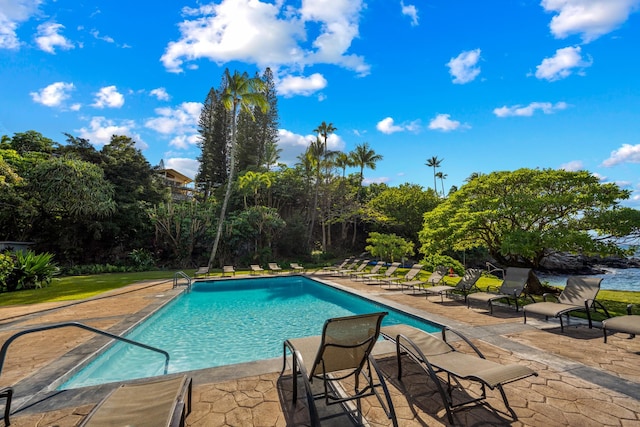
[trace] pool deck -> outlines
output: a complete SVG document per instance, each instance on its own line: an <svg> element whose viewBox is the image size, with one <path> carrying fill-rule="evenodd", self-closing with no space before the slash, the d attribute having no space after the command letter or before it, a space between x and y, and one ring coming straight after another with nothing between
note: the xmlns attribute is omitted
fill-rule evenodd
<svg viewBox="0 0 640 427"><path fill-rule="evenodd" d="M439 296L412 295L374 285L321 275L310 275L370 298L460 331L470 338L483 352L488 359L503 363L519 363L533 368L540 375L505 385L505 391L518 419L511 419L497 391L489 389L486 404L472 406L453 413L456 425L566 426L640 426L640 338L628 340L625 334L614 334L605 345L600 327L589 328L581 322L572 320L562 334L557 322L532 317L523 325L522 314L509 307L495 307L493 316L480 306L469 309L461 301L447 299L442 303ZM15 391L11 420L11 426L75 426L114 385L105 385L75 390L55 391L52 382L104 345L107 340L79 328L64 328L35 333L18 338L10 346L0 377L0 387L13 386ZM291 381L279 378L281 359L190 372L194 382L192 412L186 420L188 426L270 426L307 425L304 405L298 405L294 411L289 403ZM81 322L119 335L174 297L177 292L168 281L150 281L132 285L82 301L7 307L0 309L0 341L5 342L8 337L25 329L62 322ZM378 362L388 382L400 426L431 426L448 425L446 414L435 388L415 369L410 368L401 382L397 378L394 357L381 357ZM367 426L391 426L376 401L367 400L362 407ZM321 425L345 425L345 419L337 417Z"/></svg>

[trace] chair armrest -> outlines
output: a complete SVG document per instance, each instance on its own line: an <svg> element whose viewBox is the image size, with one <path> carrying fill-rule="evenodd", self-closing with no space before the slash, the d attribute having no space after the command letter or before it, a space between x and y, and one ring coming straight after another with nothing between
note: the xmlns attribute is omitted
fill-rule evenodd
<svg viewBox="0 0 640 427"><path fill-rule="evenodd" d="M628 315L632 315L632 310L633 304L628 304L626 308L626 309Z"/></svg>

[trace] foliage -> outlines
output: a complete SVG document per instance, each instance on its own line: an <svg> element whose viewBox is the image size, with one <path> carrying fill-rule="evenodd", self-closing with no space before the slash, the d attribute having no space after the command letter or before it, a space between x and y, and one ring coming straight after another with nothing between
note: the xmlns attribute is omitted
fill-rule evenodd
<svg viewBox="0 0 640 427"><path fill-rule="evenodd" d="M619 207L618 200L629 198L629 192L621 189L615 184L601 184L597 178L586 171L572 172L561 170L543 170L522 169L511 172L496 172L475 177L433 210L424 215L424 226L420 234L422 244L421 253L438 253L449 249L458 250L485 247L491 256L504 266L523 265L538 267L545 257L555 252L565 252L613 254L621 252L612 239L633 233L637 234L640 227L640 211Z"/></svg>
<svg viewBox="0 0 640 427"><path fill-rule="evenodd" d="M432 254L425 256L422 262L424 265L426 270L428 270L432 272L435 271L436 267L441 265L446 267L448 269L453 268L454 272L460 276L464 276L465 269L463 265L457 260L447 255L435 254Z"/></svg>
<svg viewBox="0 0 640 427"><path fill-rule="evenodd" d="M377 224L379 228L393 232L417 244L419 242L418 238L418 234L422 227L424 213L432 210L440 203L440 199L435 192L430 189L424 191L420 185L406 183L396 187L389 187L383 190L368 202L368 206L379 213L380 220Z"/></svg>
<svg viewBox="0 0 640 427"><path fill-rule="evenodd" d="M146 249L142 248L132 250L129 254L129 259L135 271L140 271L151 270L155 265L155 259L152 253Z"/></svg>
<svg viewBox="0 0 640 427"><path fill-rule="evenodd" d="M393 262L407 256L413 255L414 251L414 247L413 243L402 238L394 234L383 234L372 231L366 241L368 244L364 249L370 252L372 256Z"/></svg>
<svg viewBox="0 0 640 427"><path fill-rule="evenodd" d="M52 278L59 273L59 268L53 261L54 254L48 253L43 253L37 254L31 251L19 251L12 254L13 260L13 269L6 279L5 284L2 290L9 292L24 289L34 288L49 284Z"/></svg>
<svg viewBox="0 0 640 427"><path fill-rule="evenodd" d="M0 253L0 291L5 290L6 286L6 281L9 276L13 270L14 266L14 261L9 253Z"/></svg>
<svg viewBox="0 0 640 427"><path fill-rule="evenodd" d="M236 249L236 256L247 257L253 262L263 262L267 261L264 257L271 256L273 239L286 225L285 221L283 220L275 209L262 206L253 206L240 212L229 218L228 224L226 228L226 240L230 246Z"/></svg>

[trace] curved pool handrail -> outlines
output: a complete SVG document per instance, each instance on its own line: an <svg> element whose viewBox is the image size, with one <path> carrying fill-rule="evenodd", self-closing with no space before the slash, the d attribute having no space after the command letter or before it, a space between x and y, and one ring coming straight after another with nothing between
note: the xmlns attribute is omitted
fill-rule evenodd
<svg viewBox="0 0 640 427"><path fill-rule="evenodd" d="M5 358L8 349L11 343L16 339L27 334L66 327L77 327L121 341L150 350L163 354L165 357L165 363L164 374L168 374L168 369L170 357L168 352L145 344L122 337L100 329L96 328L77 322L64 322L55 324L31 328L16 333L7 339L0 350L0 376L1 376Z"/></svg>

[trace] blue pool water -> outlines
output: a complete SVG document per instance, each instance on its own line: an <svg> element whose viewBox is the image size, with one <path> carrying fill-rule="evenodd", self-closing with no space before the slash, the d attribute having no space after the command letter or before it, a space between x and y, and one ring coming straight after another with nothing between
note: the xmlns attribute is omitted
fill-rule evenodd
<svg viewBox="0 0 640 427"><path fill-rule="evenodd" d="M382 325L409 324L430 332L439 331L439 327L390 308L300 276L197 282L190 292L182 295L126 336L132 339L170 352L169 373L173 373L278 357L282 355L282 346L285 339L321 334L323 324L328 318L382 311L389 311ZM131 345L117 343L59 388L67 389L164 374L164 356Z"/></svg>

